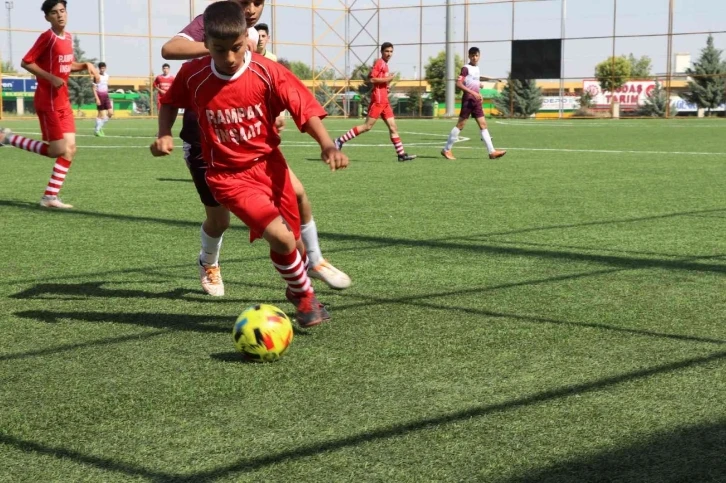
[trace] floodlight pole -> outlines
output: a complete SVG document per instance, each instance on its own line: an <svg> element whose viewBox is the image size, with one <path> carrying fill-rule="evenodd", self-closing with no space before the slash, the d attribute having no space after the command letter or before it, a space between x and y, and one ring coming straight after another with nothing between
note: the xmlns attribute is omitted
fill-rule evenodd
<svg viewBox="0 0 726 483"><path fill-rule="evenodd" d="M560 93L559 91L560 100L559 119L564 118L564 87L565 75L564 68L566 27L566 4L567 0L561 0L561 51L560 60L561 64L560 79Z"/></svg>
<svg viewBox="0 0 726 483"><path fill-rule="evenodd" d="M454 107L455 97L455 85L454 80L455 72L455 56L453 42L454 20L454 11L453 0L446 0L446 64L445 77L446 87L445 94L446 108L446 116L450 117L454 116L455 106Z"/></svg>
<svg viewBox="0 0 726 483"><path fill-rule="evenodd" d="M7 10L8 34L8 45L9 51L8 60L11 65L13 64L13 58L12 35L12 31L11 12L14 7L14 1L5 1L5 6Z"/></svg>
<svg viewBox="0 0 726 483"><path fill-rule="evenodd" d="M104 8L104 0L98 0L99 24L99 28L100 56L99 61L105 61L106 57L105 46L105 24L104 19L105 15Z"/></svg>

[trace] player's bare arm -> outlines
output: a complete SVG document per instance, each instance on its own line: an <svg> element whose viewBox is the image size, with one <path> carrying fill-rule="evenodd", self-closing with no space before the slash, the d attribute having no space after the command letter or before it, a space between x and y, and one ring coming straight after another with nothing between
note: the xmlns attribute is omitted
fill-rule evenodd
<svg viewBox="0 0 726 483"><path fill-rule="evenodd" d="M205 56L210 53L203 42L197 42L180 36L176 36L165 43L162 48L162 57L166 60L190 60Z"/></svg>
<svg viewBox="0 0 726 483"><path fill-rule="evenodd" d="M163 104L159 113L158 122L158 132L157 139L151 144L150 148L152 155L156 157L169 155L173 150L173 141L172 130L178 114L178 109L175 107L168 104Z"/></svg>
<svg viewBox="0 0 726 483"><path fill-rule="evenodd" d="M347 167L349 163L348 157L339 150L336 147L319 117L312 116L304 126L304 131L310 135L321 146L321 159L330 166L331 172L339 169L343 169Z"/></svg>
<svg viewBox="0 0 726 483"><path fill-rule="evenodd" d="M21 67L37 77L42 78L51 83L54 87L59 88L65 85L65 81L62 79L51 74L40 67L35 63L27 63L23 61L21 63Z"/></svg>

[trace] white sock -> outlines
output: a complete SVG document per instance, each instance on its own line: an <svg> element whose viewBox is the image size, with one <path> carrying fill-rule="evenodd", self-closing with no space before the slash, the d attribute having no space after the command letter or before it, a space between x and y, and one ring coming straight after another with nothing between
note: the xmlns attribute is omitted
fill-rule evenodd
<svg viewBox="0 0 726 483"><path fill-rule="evenodd" d="M201 237L201 244L200 259L203 264L210 266L216 266L219 262L219 255L222 243L223 235L218 238L211 237L205 233L203 227L200 231Z"/></svg>
<svg viewBox="0 0 726 483"><path fill-rule="evenodd" d="M99 131L103 125L103 120L100 118L96 118L95 127L95 132L99 132Z"/></svg>
<svg viewBox="0 0 726 483"><path fill-rule="evenodd" d="M491 137L488 131L488 129L482 129L481 132L482 139L485 143L487 147L489 154L492 154L495 150Z"/></svg>
<svg viewBox="0 0 726 483"><path fill-rule="evenodd" d="M311 218L310 222L306 223L301 226L301 236L311 267L317 266L323 259L319 245L318 234L315 220Z"/></svg>
<svg viewBox="0 0 726 483"><path fill-rule="evenodd" d="M107 117L107 118L102 119L101 126L102 127L111 119Z"/></svg>
<svg viewBox="0 0 726 483"><path fill-rule="evenodd" d="M455 126L451 131L448 138L445 148L447 151L451 150L458 137L460 133L460 130Z"/></svg>

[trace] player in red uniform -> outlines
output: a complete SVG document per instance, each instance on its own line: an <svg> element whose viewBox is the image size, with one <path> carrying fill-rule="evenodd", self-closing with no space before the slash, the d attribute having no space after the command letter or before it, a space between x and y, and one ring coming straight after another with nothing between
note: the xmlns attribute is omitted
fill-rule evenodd
<svg viewBox="0 0 726 483"><path fill-rule="evenodd" d="M371 101L365 123L361 125L354 127L341 137L337 138L335 142L338 149L342 149L344 144L359 135L372 129L379 117L383 119L389 129L390 137L396 151L399 161L409 161L415 159L417 155L410 155L405 152L398 133L392 109L388 97L388 85L395 77L389 73L388 63L393 54L393 46L390 42L386 42L381 45L381 57L375 63L369 75L370 82L374 85L371 95Z"/></svg>
<svg viewBox="0 0 726 483"><path fill-rule="evenodd" d="M153 86L157 93L157 111L160 111L161 107L160 99L169 89L173 82L175 77L170 74L170 65L166 62L162 67L162 74L157 76L154 81Z"/></svg>
<svg viewBox="0 0 726 483"><path fill-rule="evenodd" d="M34 104L40 123L43 142L27 138L14 134L8 129L0 128L0 144L13 146L31 152L56 159L50 180L39 204L44 207L62 209L72 208L72 205L63 203L58 197L59 193L76 152L75 125L67 86L67 82L71 72L86 70L95 78L98 74L92 63L74 63L72 36L65 29L67 21L66 0L45 0L41 8L52 28L42 34L31 49L23 58L21 66L37 77L37 83Z"/></svg>
<svg viewBox="0 0 726 483"><path fill-rule="evenodd" d="M189 169L201 200L205 208L206 217L200 231L201 247L198 263L201 284L206 293L215 296L224 296L224 287L219 264L219 255L221 248L223 235L230 223L229 211L215 200L208 187L205 175L207 164L202 156L199 127L195 113L190 110L185 112L180 136L184 143L185 160ZM297 197L302 221L302 236L310 261L309 276L322 280L333 289L344 289L350 286L351 282L350 278L331 264L323 257L320 249L316 224L312 214L312 207L302 184L291 170L290 173ZM204 20L201 14L162 47L162 57L171 60L185 60L198 58L209 54L204 42ZM260 34L253 27L260 19L264 6L264 0L230 0L243 10L247 21L249 38ZM256 51L257 40L255 40L251 50Z"/></svg>
<svg viewBox="0 0 726 483"><path fill-rule="evenodd" d="M205 43L211 55L184 64L170 89L162 99L162 109L159 116L159 135L150 149L155 156L169 155L173 147L172 128L178 109L193 110L198 116L203 156L208 162L207 183L215 199L241 219L250 229L250 239L263 238L270 244L270 259L287 284L286 297L297 306L296 319L303 328L318 325L324 318L306 271L305 249L302 242L299 211L287 164L279 149L280 139L274 127L275 118L284 109L289 110L299 129L314 138L321 146L321 158L333 170L347 167L348 159L336 148L321 121L326 113L300 81L288 70L246 48L247 36L245 17L240 9L230 2L216 2L207 7L204 14Z"/></svg>

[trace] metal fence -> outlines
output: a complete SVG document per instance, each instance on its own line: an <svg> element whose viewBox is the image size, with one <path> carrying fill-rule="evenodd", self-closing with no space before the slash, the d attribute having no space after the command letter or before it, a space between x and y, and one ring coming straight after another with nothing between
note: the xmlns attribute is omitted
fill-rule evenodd
<svg viewBox="0 0 726 483"><path fill-rule="evenodd" d="M551 116L573 115L573 99L592 86L595 65L609 58L624 55L647 56L652 60L651 77L659 80L672 96L685 86L684 70L698 57L708 35L713 35L717 47L726 48L725 2L721 0L497 0L287 0L277 2L268 0L261 21L269 25L271 38L268 48L295 65L299 72L307 72L304 82L333 115L351 116L362 115L360 91L366 89L359 73L361 65L372 65L382 42L393 42L395 49L390 69L399 75L393 90L399 101L398 114L427 117L452 113L454 106L441 105L446 99L432 98L425 68L448 44L462 62L470 45L482 50L481 71L486 76L506 78L510 69L512 40L563 38L561 79L538 79ZM102 0L69 0L69 30L75 34L88 58L107 61L113 89L121 89L128 98L118 100L130 117L154 116L154 102L148 112L140 112L132 95L147 92L162 66L161 46L207 6L208 0L150 0L130 2L110 2ZM20 59L47 26L37 1L5 1L5 20L0 28L0 55L18 71ZM3 94L5 113L17 113L17 82L12 82L12 92ZM24 77L0 72L7 87L9 77ZM170 62L175 72L181 63ZM26 113L33 109L24 102ZM489 86L501 90L502 84Z"/></svg>

